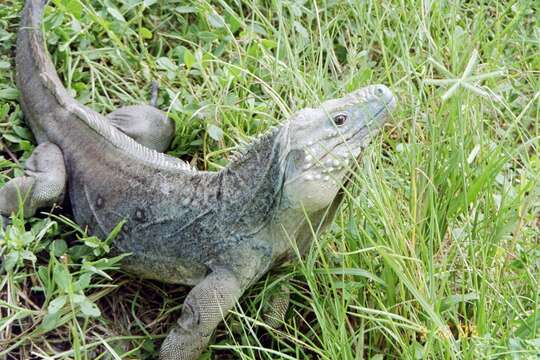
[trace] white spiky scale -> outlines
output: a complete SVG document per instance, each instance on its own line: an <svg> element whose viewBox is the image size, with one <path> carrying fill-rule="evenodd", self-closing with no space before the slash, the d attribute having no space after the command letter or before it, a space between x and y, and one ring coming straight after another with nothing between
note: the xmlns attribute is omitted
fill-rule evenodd
<svg viewBox="0 0 540 360"><path fill-rule="evenodd" d="M339 160L335 159L332 161L332 165L336 167L337 167L341 165L341 162Z"/></svg>
<svg viewBox="0 0 540 360"><path fill-rule="evenodd" d="M322 173L327 174L332 173L336 170L338 169L335 167L329 167L325 168L322 172Z"/></svg>
<svg viewBox="0 0 540 360"><path fill-rule="evenodd" d="M329 181L330 180L330 176L326 175L325 177L324 175L324 181Z"/></svg>

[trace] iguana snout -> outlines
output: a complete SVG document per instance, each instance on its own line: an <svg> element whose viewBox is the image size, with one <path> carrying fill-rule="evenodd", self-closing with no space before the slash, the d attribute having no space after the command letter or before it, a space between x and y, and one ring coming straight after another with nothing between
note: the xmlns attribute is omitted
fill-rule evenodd
<svg viewBox="0 0 540 360"><path fill-rule="evenodd" d="M317 108L307 108L300 111L284 126L284 133L289 147L285 157L286 169L284 188L288 206L304 207L307 211L316 211L330 204L336 195L347 173L364 148L387 120L390 113L396 106L396 101L390 89L383 85L375 85L362 88L343 97L326 101Z"/></svg>

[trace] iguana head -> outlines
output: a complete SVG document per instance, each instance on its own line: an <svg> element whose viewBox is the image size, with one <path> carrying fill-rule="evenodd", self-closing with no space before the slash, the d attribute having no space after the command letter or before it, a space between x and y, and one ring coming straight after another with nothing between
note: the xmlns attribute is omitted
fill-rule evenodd
<svg viewBox="0 0 540 360"><path fill-rule="evenodd" d="M361 152L386 121L390 113L395 107L396 102L391 90L381 84L362 88L343 97L326 101L316 108L306 108L295 114L283 127L281 133L287 146L281 156L285 172L282 193L285 207L290 208L302 208L309 212L317 211L329 205L337 194L350 167L359 156Z"/></svg>

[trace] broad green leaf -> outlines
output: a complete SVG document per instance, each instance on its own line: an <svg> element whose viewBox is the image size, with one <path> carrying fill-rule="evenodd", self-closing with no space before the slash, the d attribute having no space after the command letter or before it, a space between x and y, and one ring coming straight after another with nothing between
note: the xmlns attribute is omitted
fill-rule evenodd
<svg viewBox="0 0 540 360"><path fill-rule="evenodd" d="M219 35L214 31L199 31L197 34L198 37L201 41L209 43L219 39Z"/></svg>
<svg viewBox="0 0 540 360"><path fill-rule="evenodd" d="M9 100L15 100L18 98L19 94L18 90L14 88L9 87L9 88L0 89L0 99Z"/></svg>
<svg viewBox="0 0 540 360"><path fill-rule="evenodd" d="M157 4L157 0L144 0L144 5L145 7L149 7L155 4L156 2Z"/></svg>
<svg viewBox="0 0 540 360"><path fill-rule="evenodd" d="M148 29L144 27L141 27L139 31L141 38L146 39L151 39L153 36L152 32Z"/></svg>
<svg viewBox="0 0 540 360"><path fill-rule="evenodd" d="M225 23L223 19L219 14L215 13L209 13L207 16L208 23L213 27L216 28L223 28L225 25Z"/></svg>
<svg viewBox="0 0 540 360"><path fill-rule="evenodd" d="M82 6L80 2L76 0L65 0L64 2L64 6L65 6L67 11L75 17L75 18L80 20L82 16L83 10Z"/></svg>
<svg viewBox="0 0 540 360"><path fill-rule="evenodd" d="M238 31L242 25L239 19L235 16L228 14L225 18L226 22L229 26L231 33L234 33Z"/></svg>
<svg viewBox="0 0 540 360"><path fill-rule="evenodd" d="M63 295L56 298L49 303L48 310L49 314L54 314L58 312L66 303L67 297L64 295Z"/></svg>
<svg viewBox="0 0 540 360"><path fill-rule="evenodd" d="M35 263L37 259L34 253L29 250L23 250L21 253L21 257L25 260L32 261L30 262Z"/></svg>
<svg viewBox="0 0 540 360"><path fill-rule="evenodd" d="M4 138L10 142L13 143L20 143L22 140L19 138L10 134L2 134L3 138Z"/></svg>
<svg viewBox="0 0 540 360"><path fill-rule="evenodd" d="M92 248L96 248L100 247L101 243L102 243L101 240L94 236L86 238L84 240L85 245Z"/></svg>
<svg viewBox="0 0 540 360"><path fill-rule="evenodd" d="M5 103L0 106L0 120L8 114L10 109L10 105L7 103Z"/></svg>
<svg viewBox="0 0 540 360"><path fill-rule="evenodd" d="M179 6L175 8L175 11L182 14L189 13L197 13L197 8L192 6Z"/></svg>
<svg viewBox="0 0 540 360"><path fill-rule="evenodd" d="M277 47L277 42L275 40L267 39L263 39L262 38L261 43L266 49L270 49L269 50L274 48Z"/></svg>
<svg viewBox="0 0 540 360"><path fill-rule="evenodd" d="M208 127L208 133L211 138L217 141L222 139L223 137L223 130L219 127L213 124L210 124Z"/></svg>
<svg viewBox="0 0 540 360"><path fill-rule="evenodd" d="M82 291L86 289L90 284L91 279L92 275L91 273L83 273L76 282L75 285L75 291Z"/></svg>
<svg viewBox="0 0 540 360"><path fill-rule="evenodd" d="M156 60L156 63L160 68L165 69L171 71L175 71L177 70L177 66L167 57L161 57Z"/></svg>
<svg viewBox="0 0 540 360"><path fill-rule="evenodd" d="M526 339L530 338L536 334L536 335L540 334L540 310L536 310L538 311L533 312L530 316L521 321L519 328L515 331L514 335L519 338Z"/></svg>
<svg viewBox="0 0 540 360"><path fill-rule="evenodd" d="M83 265L83 269L86 270L87 270L102 276L110 280L112 280L112 279L107 273L100 269L92 265L85 263Z"/></svg>
<svg viewBox="0 0 540 360"><path fill-rule="evenodd" d="M32 139L32 135L30 131L26 128L16 125L13 126L13 131L22 139L30 140Z"/></svg>
<svg viewBox="0 0 540 360"><path fill-rule="evenodd" d="M115 19L119 21L124 22L126 21L124 17L118 9L111 7L107 7L107 10L111 16L113 16Z"/></svg>
<svg viewBox="0 0 540 360"><path fill-rule="evenodd" d="M87 316L93 317L97 317L101 315L100 311L96 304L92 303L87 297L86 300L85 300L80 303L80 307L83 314Z"/></svg>
<svg viewBox="0 0 540 360"><path fill-rule="evenodd" d="M462 294L457 294L451 295L442 300L442 309L447 309L452 306L463 302L469 302L480 299L479 298L479 294L475 292L465 294L461 295Z"/></svg>
<svg viewBox="0 0 540 360"><path fill-rule="evenodd" d="M39 328L41 331L46 332L50 331L55 328L58 324L60 319L60 314L61 313L58 312L54 313L48 313L48 314L44 316L43 320L40 325Z"/></svg>
<svg viewBox="0 0 540 360"><path fill-rule="evenodd" d="M294 21L293 25L296 30L303 38L307 39L309 38L309 34L305 27L299 22L298 21Z"/></svg>
<svg viewBox="0 0 540 360"><path fill-rule="evenodd" d="M194 55L189 49L185 49L184 52L184 63L189 70L196 62L196 59Z"/></svg>
<svg viewBox="0 0 540 360"><path fill-rule="evenodd" d="M61 290L66 291L68 288L70 284L71 280L71 275L68 271L62 264L58 263L54 266L53 274L54 280L55 282Z"/></svg>
<svg viewBox="0 0 540 360"><path fill-rule="evenodd" d="M4 269L8 272L12 271L15 267L17 264L20 255L18 251L13 251L8 254L8 255L4 257Z"/></svg>
<svg viewBox="0 0 540 360"><path fill-rule="evenodd" d="M54 240L51 244L51 250L55 256L59 257L60 256L64 254L67 250L67 243L63 240Z"/></svg>
<svg viewBox="0 0 540 360"><path fill-rule="evenodd" d="M76 304L80 304L84 302L85 301L87 301L87 297L83 294L77 294L73 295L73 302Z"/></svg>
<svg viewBox="0 0 540 360"><path fill-rule="evenodd" d="M29 231L26 231L19 234L18 239L21 243L23 246L30 245L35 239L33 234Z"/></svg>

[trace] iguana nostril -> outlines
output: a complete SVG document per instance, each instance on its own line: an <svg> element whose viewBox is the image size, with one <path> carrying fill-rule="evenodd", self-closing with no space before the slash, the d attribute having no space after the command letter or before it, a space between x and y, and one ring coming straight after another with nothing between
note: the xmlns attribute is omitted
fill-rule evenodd
<svg viewBox="0 0 540 360"><path fill-rule="evenodd" d="M382 97L384 95L384 91L383 88L379 87L377 87L375 91L375 92L378 97Z"/></svg>

